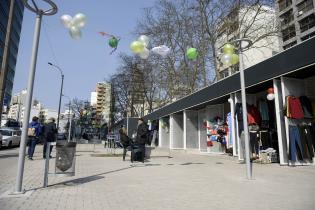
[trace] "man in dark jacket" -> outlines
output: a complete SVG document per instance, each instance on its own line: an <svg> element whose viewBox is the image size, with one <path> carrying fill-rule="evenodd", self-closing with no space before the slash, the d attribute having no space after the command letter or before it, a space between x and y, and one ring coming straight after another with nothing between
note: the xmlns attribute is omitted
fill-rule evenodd
<svg viewBox="0 0 315 210"><path fill-rule="evenodd" d="M120 141L123 146L123 161L125 161L125 159L128 147L131 146L131 140L128 136L127 134L127 130L122 126L120 130L119 129Z"/></svg>
<svg viewBox="0 0 315 210"><path fill-rule="evenodd" d="M29 160L33 160L33 156L35 149L37 141L39 138L41 132L41 128L39 123L38 121L38 117L34 116L32 119L32 121L29 125L28 131L29 143L28 154L28 158Z"/></svg>
<svg viewBox="0 0 315 210"><path fill-rule="evenodd" d="M148 130L147 126L142 118L139 118L138 122L137 135L136 140L135 142L140 151L141 151L142 155L142 162L144 162L145 152L145 145L147 141L148 135Z"/></svg>
<svg viewBox="0 0 315 210"><path fill-rule="evenodd" d="M45 123L44 130L44 141L43 154L43 158L46 158L47 142L55 142L56 140L57 129L56 127L55 120L54 118L50 118L46 124ZM49 158L52 158L51 154L53 147L51 144L50 147Z"/></svg>

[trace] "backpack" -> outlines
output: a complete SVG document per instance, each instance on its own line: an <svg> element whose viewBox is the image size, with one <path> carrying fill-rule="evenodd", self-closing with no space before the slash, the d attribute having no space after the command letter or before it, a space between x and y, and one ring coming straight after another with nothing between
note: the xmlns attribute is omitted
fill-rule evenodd
<svg viewBox="0 0 315 210"><path fill-rule="evenodd" d="M28 136L32 137L36 136L35 128L31 128L33 127L29 128L28 129Z"/></svg>

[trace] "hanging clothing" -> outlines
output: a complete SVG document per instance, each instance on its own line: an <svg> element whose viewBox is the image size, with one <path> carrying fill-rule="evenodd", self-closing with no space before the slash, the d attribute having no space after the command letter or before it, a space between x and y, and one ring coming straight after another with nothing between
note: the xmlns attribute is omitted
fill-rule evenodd
<svg viewBox="0 0 315 210"><path fill-rule="evenodd" d="M260 134L260 138L263 150L264 149L268 149L266 148L272 147L270 136L270 135L269 131L260 131L259 134Z"/></svg>
<svg viewBox="0 0 315 210"><path fill-rule="evenodd" d="M307 96L300 96L299 98L304 114L304 118L307 118L312 119L313 117L313 110L311 101L309 100Z"/></svg>
<svg viewBox="0 0 315 210"><path fill-rule="evenodd" d="M261 120L264 121L269 121L269 112L268 105L266 101L267 100L260 100L258 105L261 116Z"/></svg>
<svg viewBox="0 0 315 210"><path fill-rule="evenodd" d="M235 114L236 116L238 121L243 121L243 117L242 104L240 103L236 103L235 110Z"/></svg>
<svg viewBox="0 0 315 210"><path fill-rule="evenodd" d="M289 160L296 162L295 161L297 160L297 156L299 160L303 160L304 159L303 152L303 148L301 143L300 132L298 127L296 126L289 126Z"/></svg>
<svg viewBox="0 0 315 210"><path fill-rule="evenodd" d="M286 115L288 118L297 119L302 119L304 118L304 114L301 103L300 102L299 98L297 98L293 96L287 96L286 101L287 102Z"/></svg>
<svg viewBox="0 0 315 210"><path fill-rule="evenodd" d="M256 124L260 125L261 121L261 117L260 113L257 108L253 105L248 105L248 116L247 114L248 119L248 123L249 125L252 124Z"/></svg>
<svg viewBox="0 0 315 210"><path fill-rule="evenodd" d="M312 159L314 156L313 146L312 141L312 137L311 133L310 126L306 125L301 125L297 126L299 127L300 134L302 146L303 148L303 154L305 158L307 158Z"/></svg>
<svg viewBox="0 0 315 210"><path fill-rule="evenodd" d="M232 122L232 118L231 113L230 111L227 115L227 120L229 133L228 142L229 147L232 147L233 145L233 139L234 141L232 133L235 131L233 131Z"/></svg>
<svg viewBox="0 0 315 210"><path fill-rule="evenodd" d="M254 153L257 155L259 154L259 136L258 131L250 131L250 144L251 154Z"/></svg>

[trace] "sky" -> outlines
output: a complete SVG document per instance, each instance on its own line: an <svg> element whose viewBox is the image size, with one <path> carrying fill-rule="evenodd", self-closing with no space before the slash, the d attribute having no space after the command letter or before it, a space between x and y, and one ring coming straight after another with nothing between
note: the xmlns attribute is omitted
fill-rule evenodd
<svg viewBox="0 0 315 210"><path fill-rule="evenodd" d="M64 83L63 93L71 98L77 98L85 100L90 100L90 93L95 90L96 83L108 78L114 73L119 65L118 53L122 52L130 54L129 45L136 37L132 34L139 19L141 19L143 12L143 8L149 7L154 5L155 0L54 0L58 8L58 13L52 16L44 16L42 24L37 63L33 93L33 98L38 100L47 108L57 110L58 106L61 81L61 76L58 70L48 65L48 62L53 63L61 68L65 76ZM13 90L12 95L19 92L27 87L35 21L35 14L25 8L19 47L19 52L17 60ZM86 15L87 19L87 23L85 27L81 29L82 33L81 39L77 40L71 38L67 30L61 23L60 17L65 14L73 16L78 13L82 13ZM111 55L109 54L111 50L107 43L108 39L98 34L99 30L122 37L117 50ZM62 106L70 100L63 96ZM40 4L44 8L48 7L44 4Z"/></svg>

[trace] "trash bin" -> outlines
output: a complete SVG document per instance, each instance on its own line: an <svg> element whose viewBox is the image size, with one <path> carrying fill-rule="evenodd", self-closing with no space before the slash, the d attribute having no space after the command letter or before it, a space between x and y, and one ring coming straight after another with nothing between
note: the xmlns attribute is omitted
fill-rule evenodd
<svg viewBox="0 0 315 210"><path fill-rule="evenodd" d="M56 149L56 157L55 170L55 174L58 175L74 176L75 174L75 162L76 146L76 142L58 141L57 140Z"/></svg>

